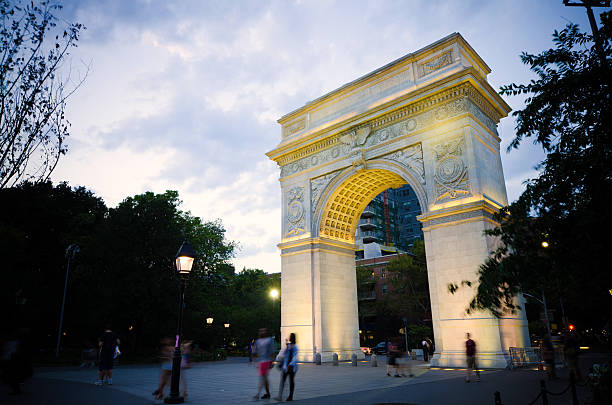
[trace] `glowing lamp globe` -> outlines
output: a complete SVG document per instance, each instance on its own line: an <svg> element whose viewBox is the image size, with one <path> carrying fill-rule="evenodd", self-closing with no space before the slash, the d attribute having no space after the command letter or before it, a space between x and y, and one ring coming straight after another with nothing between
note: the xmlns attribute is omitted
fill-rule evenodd
<svg viewBox="0 0 612 405"><path fill-rule="evenodd" d="M185 241L181 246L176 255L175 262L177 271L182 275L188 275L191 271L195 256L193 249L189 242Z"/></svg>

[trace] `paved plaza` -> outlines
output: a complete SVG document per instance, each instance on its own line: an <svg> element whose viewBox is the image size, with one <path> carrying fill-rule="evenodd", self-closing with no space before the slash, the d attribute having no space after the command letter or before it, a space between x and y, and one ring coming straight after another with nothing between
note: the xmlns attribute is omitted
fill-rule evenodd
<svg viewBox="0 0 612 405"><path fill-rule="evenodd" d="M381 366L373 368L366 362L360 362L357 368L342 362L337 368L330 364L301 364L296 379L295 401L308 404L331 404L348 403L355 404L404 403L424 405L453 404L493 404L495 390L502 393L502 404L527 404L539 394L539 380L544 377L543 373L535 370L490 370L482 372L482 382L464 383L465 370L431 369L423 362L413 361L414 378L397 378L385 376L384 357L380 357ZM85 404L89 405L108 404L150 404L163 402L153 400L151 393L157 387L160 367L153 365L135 366L121 366L116 369L113 386L96 387L93 383L97 375L94 369L64 368L38 369L34 378L26 384L24 394L17 397L9 397L5 386L0 393L0 404ZM257 375L255 366L248 366L246 359L233 358L226 361L195 364L191 369L187 370L188 392L187 403L236 404L252 404L257 385ZM567 385L567 370L560 370L561 379L547 384L550 391L562 391ZM277 393L280 374L275 368L270 375L274 397ZM571 396L565 395L561 397L550 398L551 405L571 403ZM586 388L579 388L579 397L586 398ZM277 402L260 400L259 405Z"/></svg>

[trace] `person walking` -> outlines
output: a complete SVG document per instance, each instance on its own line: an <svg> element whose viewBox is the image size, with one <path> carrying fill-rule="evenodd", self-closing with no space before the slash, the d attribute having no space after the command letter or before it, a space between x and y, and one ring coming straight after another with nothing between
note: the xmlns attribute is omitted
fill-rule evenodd
<svg viewBox="0 0 612 405"><path fill-rule="evenodd" d="M254 398L255 400L260 399L269 399L270 397L268 374L271 367L274 354L273 342L266 327L259 330L259 339L255 342L254 349L254 353L259 357L258 366L259 383L257 393ZM261 389L265 388L265 394L260 397Z"/></svg>
<svg viewBox="0 0 612 405"><path fill-rule="evenodd" d="M427 338L424 338L421 343L423 352L423 359L426 363L429 359L429 345L426 339Z"/></svg>
<svg viewBox="0 0 612 405"><path fill-rule="evenodd" d="M555 358L554 347L550 337L547 333L542 341L541 350L543 359L546 365L546 370L549 380L557 379L555 367Z"/></svg>
<svg viewBox="0 0 612 405"><path fill-rule="evenodd" d="M395 366L395 362L396 358L392 354L392 345L391 343L388 339L385 345L386 354L387 358L386 373L387 376L391 376L390 372L393 367Z"/></svg>
<svg viewBox="0 0 612 405"><path fill-rule="evenodd" d="M289 395L286 399L286 401L292 401L295 387L294 382L295 375L298 369L297 360L298 349L296 343L296 337L295 333L291 333L285 351L281 367L282 371L278 397L274 398L278 401L282 401L282 396L285 382L287 377L289 377L289 382L290 390Z"/></svg>
<svg viewBox="0 0 612 405"><path fill-rule="evenodd" d="M478 382L480 382L480 373L477 366L476 357L476 343L470 337L470 333L466 333L466 337L467 339L465 344L466 346L466 356L467 362L466 379L465 381L469 383L470 381L472 369L475 371L476 377Z"/></svg>
<svg viewBox="0 0 612 405"><path fill-rule="evenodd" d="M564 350L565 358L567 365L571 372L573 372L577 382L582 379L580 370L579 365L578 355L580 350L578 342L575 335L572 332L568 331L564 335Z"/></svg>
<svg viewBox="0 0 612 405"><path fill-rule="evenodd" d="M250 366L253 360L253 355L254 355L253 351L255 344L255 339L251 339L249 342L248 348L249 358L249 363L248 363Z"/></svg>
<svg viewBox="0 0 612 405"><path fill-rule="evenodd" d="M104 384L112 385L113 367L116 348L120 345L120 341L118 337L111 329L110 324L107 324L105 329L99 340L99 365L98 378L96 385L100 386Z"/></svg>
<svg viewBox="0 0 612 405"><path fill-rule="evenodd" d="M433 356L434 352L434 344L432 340L428 337L426 339L428 344L429 356L430 360Z"/></svg>
<svg viewBox="0 0 612 405"><path fill-rule="evenodd" d="M159 383L157 389L151 394L157 399L162 399L163 397L164 388L170 383L170 379L172 370L172 360L173 352L172 339L168 338L164 338L161 342L160 351L160 355L162 362ZM186 385L184 388L186 389Z"/></svg>
<svg viewBox="0 0 612 405"><path fill-rule="evenodd" d="M181 370L180 379L182 386L182 394L183 398L187 397L187 382L186 369L191 368L190 356L192 348L192 341L186 341L181 344Z"/></svg>

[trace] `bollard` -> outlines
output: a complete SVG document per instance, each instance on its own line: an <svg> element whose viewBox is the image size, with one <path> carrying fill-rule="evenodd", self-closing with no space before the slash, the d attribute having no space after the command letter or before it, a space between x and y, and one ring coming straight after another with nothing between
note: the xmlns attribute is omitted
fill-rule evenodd
<svg viewBox="0 0 612 405"><path fill-rule="evenodd" d="M351 360L352 366L357 367L358 363L357 365L357 357L355 353L354 352L351 356Z"/></svg>
<svg viewBox="0 0 612 405"><path fill-rule="evenodd" d="M370 363L371 367L378 367L377 356L376 354L372 354L371 356Z"/></svg>
<svg viewBox="0 0 612 405"><path fill-rule="evenodd" d="M542 400L542 405L548 405L547 390L546 391L545 381L541 379L540 384Z"/></svg>
<svg viewBox="0 0 612 405"><path fill-rule="evenodd" d="M316 353L315 356L315 364L317 365L321 365L322 363L321 359L321 355L320 353Z"/></svg>
<svg viewBox="0 0 612 405"><path fill-rule="evenodd" d="M338 366L338 355L337 353L333 353L333 364L334 366Z"/></svg>
<svg viewBox="0 0 612 405"><path fill-rule="evenodd" d="M495 405L503 405L501 401L500 391L496 391L494 394L494 400Z"/></svg>

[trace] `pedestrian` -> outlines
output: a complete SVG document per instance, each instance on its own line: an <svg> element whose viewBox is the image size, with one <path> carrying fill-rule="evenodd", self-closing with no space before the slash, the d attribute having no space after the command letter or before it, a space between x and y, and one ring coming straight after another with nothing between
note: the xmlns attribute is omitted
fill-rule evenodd
<svg viewBox="0 0 612 405"><path fill-rule="evenodd" d="M569 369L573 372L577 382L582 379L579 367L578 355L580 350L578 342L574 333L569 331L564 334L564 352L566 361Z"/></svg>
<svg viewBox="0 0 612 405"><path fill-rule="evenodd" d="M269 381L268 378L269 371L272 365L272 361L274 357L274 351L272 338L269 335L269 331L265 328L259 329L259 339L255 342L254 349L254 354L258 356L258 370L259 380L257 393L254 397L255 400L262 399L270 399ZM265 387L265 394L260 397L261 389Z"/></svg>
<svg viewBox="0 0 612 405"><path fill-rule="evenodd" d="M434 343L428 336L426 339L428 343L429 356L430 360L433 356L434 352Z"/></svg>
<svg viewBox="0 0 612 405"><path fill-rule="evenodd" d="M172 361L173 351L172 340L169 338L165 338L161 340L160 351L160 356L162 363L160 373L160 377L158 387L152 394L157 399L163 399L163 394L164 388L169 384L172 371Z"/></svg>
<svg viewBox="0 0 612 405"><path fill-rule="evenodd" d="M118 346L120 345L120 341L118 337L111 329L111 325L107 324L105 329L98 342L99 348L99 365L98 378L96 385L100 386L104 384L112 385L113 368L114 360L114 356Z"/></svg>
<svg viewBox="0 0 612 405"><path fill-rule="evenodd" d="M183 390L182 395L183 398L187 397L187 386L186 369L191 368L190 357L191 352L192 348L192 341L184 341L181 345L181 371L180 378L182 385Z"/></svg>
<svg viewBox="0 0 612 405"><path fill-rule="evenodd" d="M474 369L476 376L478 382L480 382L480 372L477 365L476 358L476 343L470 337L470 333L466 333L466 337L467 339L465 344L466 346L466 357L467 361L466 380L469 384L471 375L472 369Z"/></svg>
<svg viewBox="0 0 612 405"><path fill-rule="evenodd" d="M423 359L426 363L428 361L429 357L429 345L426 339L427 338L424 338L421 343L422 348L423 352Z"/></svg>
<svg viewBox="0 0 612 405"><path fill-rule="evenodd" d="M249 342L248 348L249 358L249 365L252 363L253 359L253 351L255 343L255 339L251 339Z"/></svg>
<svg viewBox="0 0 612 405"><path fill-rule="evenodd" d="M387 339L385 346L385 353L387 357L386 374L387 376L391 376L390 371L395 365L395 357L392 357L392 346L391 342Z"/></svg>
<svg viewBox="0 0 612 405"><path fill-rule="evenodd" d="M4 381L11 387L10 395L22 394L22 386L26 379L32 376L33 372L29 339L29 331L26 329L20 329L5 342L2 346L2 353L0 354L1 366L1 374Z"/></svg>
<svg viewBox="0 0 612 405"><path fill-rule="evenodd" d="M389 356L388 358L388 362L392 367L394 371L394 377L400 377L399 371L400 365L400 360L401 354L400 352L397 344L392 343ZM386 375L390 375L389 373Z"/></svg>
<svg viewBox="0 0 612 405"><path fill-rule="evenodd" d="M294 384L295 375L298 369L297 360L298 349L296 343L296 337L295 333L290 333L289 340L287 343L281 367L282 373L278 397L274 398L278 401L282 401L282 396L284 389L284 385L287 377L289 377L289 384L290 390L289 395L286 399L286 401L292 401L293 399L295 385Z"/></svg>
<svg viewBox="0 0 612 405"><path fill-rule="evenodd" d="M555 367L555 361L554 348L550 337L547 333L541 343L541 350L543 359L546 365L546 370L549 380L557 379Z"/></svg>
<svg viewBox="0 0 612 405"><path fill-rule="evenodd" d="M80 367L95 367L95 362L97 358L97 352L95 348L90 340L85 340L84 344L84 348L83 348L81 357L82 361Z"/></svg>

